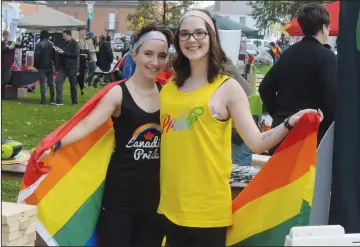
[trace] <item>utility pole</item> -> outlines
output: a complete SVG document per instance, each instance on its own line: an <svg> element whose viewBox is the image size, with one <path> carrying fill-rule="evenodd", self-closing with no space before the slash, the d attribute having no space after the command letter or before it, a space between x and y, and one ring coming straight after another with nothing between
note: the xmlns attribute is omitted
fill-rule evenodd
<svg viewBox="0 0 360 247"><path fill-rule="evenodd" d="M87 7L87 28L88 32L90 31L91 27L91 21L93 18L93 13L95 1L86 1Z"/></svg>

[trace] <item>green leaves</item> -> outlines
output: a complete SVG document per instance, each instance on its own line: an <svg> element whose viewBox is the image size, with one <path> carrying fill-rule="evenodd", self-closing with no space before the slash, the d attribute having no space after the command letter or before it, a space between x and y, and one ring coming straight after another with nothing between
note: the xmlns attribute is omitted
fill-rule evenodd
<svg viewBox="0 0 360 247"><path fill-rule="evenodd" d="M128 15L127 20L131 23L128 27L128 31L137 31L141 29L145 25L148 23L156 23L163 24L170 27L178 25L181 15L188 10L197 8L195 1L164 1L150 1L140 0L138 8L134 11L136 12Z"/></svg>
<svg viewBox="0 0 360 247"><path fill-rule="evenodd" d="M317 2L320 3L328 3L333 2L336 0L324 1L273 1L265 0L263 1L251 1L247 4L253 8L253 12L249 15L256 21L256 26L260 29L258 30L267 31L271 24L276 24L280 23L284 24L297 16L299 8L305 4Z"/></svg>

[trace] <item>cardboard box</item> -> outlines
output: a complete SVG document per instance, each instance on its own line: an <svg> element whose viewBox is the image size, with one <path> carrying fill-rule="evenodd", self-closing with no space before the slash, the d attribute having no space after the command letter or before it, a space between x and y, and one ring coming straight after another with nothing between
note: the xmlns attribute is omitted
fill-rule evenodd
<svg viewBox="0 0 360 247"><path fill-rule="evenodd" d="M5 89L5 95L6 99L12 99L27 98L27 89L25 88L7 87Z"/></svg>
<svg viewBox="0 0 360 247"><path fill-rule="evenodd" d="M35 206L23 204L12 203L6 202L2 202L2 224L7 224L12 222L19 221L26 218L29 218L36 215L37 211L37 207Z"/></svg>

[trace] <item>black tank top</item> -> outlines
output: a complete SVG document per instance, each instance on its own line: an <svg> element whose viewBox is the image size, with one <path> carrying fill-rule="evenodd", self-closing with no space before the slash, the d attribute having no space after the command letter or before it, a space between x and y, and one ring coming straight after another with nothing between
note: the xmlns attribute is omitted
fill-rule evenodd
<svg viewBox="0 0 360 247"><path fill-rule="evenodd" d="M115 131L115 149L111 158L105 182L103 202L103 206L108 209L112 208L120 211L143 212L156 212L159 203L160 195L160 184L159 180L160 166L160 139L161 135L160 124L160 110L153 113L147 113L138 106L133 99L125 83L120 83L123 93L123 98L121 108L121 115L117 118L113 117L113 127ZM160 84L156 84L160 92L161 87Z"/></svg>

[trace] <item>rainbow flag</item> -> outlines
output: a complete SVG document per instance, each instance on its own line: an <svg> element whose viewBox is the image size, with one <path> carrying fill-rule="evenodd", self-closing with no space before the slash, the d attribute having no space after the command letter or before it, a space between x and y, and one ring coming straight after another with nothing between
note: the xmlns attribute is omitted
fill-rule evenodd
<svg viewBox="0 0 360 247"><path fill-rule="evenodd" d="M319 115L307 113L302 117L294 128L288 135L271 158L254 178L238 196L233 202L233 225L228 229L227 238L227 246L284 246L285 238L289 233L291 228L295 226L308 226L313 195L315 180L315 174L317 142L317 133L320 121Z"/></svg>
<svg viewBox="0 0 360 247"><path fill-rule="evenodd" d="M111 119L83 139L60 149L54 155L50 154L44 158L42 162L38 162L39 157L61 139L80 121L91 112L103 96L112 88L122 82L115 82L106 86L78 111L74 117L51 133L41 141L32 154L26 169L20 189L18 202L38 206L38 220L37 231L44 240L48 246L94 246L96 239L95 229L101 208L104 181L107 169L114 146L114 135ZM292 226L307 224L312 197L315 162L316 158L316 138L319 119L315 114L308 114L303 117L284 141L272 158L233 203L234 225L229 229L227 239L228 245L270 245L283 244L286 236Z"/></svg>
<svg viewBox="0 0 360 247"><path fill-rule="evenodd" d="M111 155L114 149L114 135L111 119L83 139L60 149L54 155L50 154L44 158L42 162L38 163L39 156L50 148L63 137L96 106L100 99L113 87L122 82L120 81L109 84L105 87L78 111L73 118L61 126L44 138L34 151L27 166L19 192L18 203L37 205L38 209L38 221L37 232L49 246L94 246L96 239L95 230L101 206L104 182Z"/></svg>

